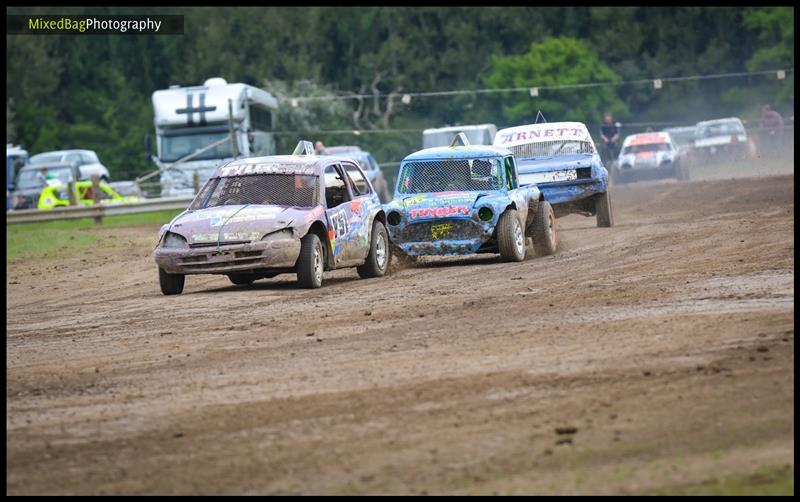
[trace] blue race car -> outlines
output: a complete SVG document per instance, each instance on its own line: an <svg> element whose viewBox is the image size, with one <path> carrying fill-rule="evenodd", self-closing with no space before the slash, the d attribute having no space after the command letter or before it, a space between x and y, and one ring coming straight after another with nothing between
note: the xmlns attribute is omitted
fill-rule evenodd
<svg viewBox="0 0 800 502"><path fill-rule="evenodd" d="M465 135L461 133L453 139L450 146L425 149L409 155L401 162L394 199L383 207L387 216L388 230L394 253L400 258L427 255L459 255L481 253L499 253L504 261L523 261L526 256L528 238L532 238L534 250L540 255L554 254L557 246L554 211L535 185L519 186L516 162L511 152L504 148L486 145L470 145Z"/></svg>
<svg viewBox="0 0 800 502"><path fill-rule="evenodd" d="M519 185L536 184L544 195L544 199L552 204L557 217L573 213L597 217L597 227L612 227L613 219L608 182L608 172L603 163L586 126L579 122L555 122L526 125L499 130L495 137L494 145L507 148L512 151L519 163Z"/></svg>

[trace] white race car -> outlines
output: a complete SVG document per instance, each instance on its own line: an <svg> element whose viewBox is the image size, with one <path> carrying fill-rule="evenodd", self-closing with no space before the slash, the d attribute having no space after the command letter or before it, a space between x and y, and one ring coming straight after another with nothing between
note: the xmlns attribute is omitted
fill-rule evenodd
<svg viewBox="0 0 800 502"><path fill-rule="evenodd" d="M749 138L742 122L738 117L725 118L696 123L694 144L691 152L694 162L709 162L713 160L739 160L754 159L756 155L756 148L752 138Z"/></svg>
<svg viewBox="0 0 800 502"><path fill-rule="evenodd" d="M611 177L616 182L630 181L634 179L672 177L682 180L689 180L689 167L685 156L680 154L679 150L669 133L664 131L633 134L625 138L616 166L612 170Z"/></svg>

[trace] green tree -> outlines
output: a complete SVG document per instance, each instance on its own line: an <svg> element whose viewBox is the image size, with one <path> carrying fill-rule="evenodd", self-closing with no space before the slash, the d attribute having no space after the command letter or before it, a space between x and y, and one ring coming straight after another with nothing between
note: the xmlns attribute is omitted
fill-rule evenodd
<svg viewBox="0 0 800 502"><path fill-rule="evenodd" d="M532 44L528 53L516 56L492 57L493 69L485 81L489 88L532 87L599 82L617 83L621 79L582 41L567 37L556 37ZM614 86L576 89L541 89L538 97L531 97L527 94L512 93L500 99L504 119L515 123L533 121L540 109L549 121L575 120L587 122L600 121L603 111L612 111L618 118L628 115L627 105L617 96Z"/></svg>

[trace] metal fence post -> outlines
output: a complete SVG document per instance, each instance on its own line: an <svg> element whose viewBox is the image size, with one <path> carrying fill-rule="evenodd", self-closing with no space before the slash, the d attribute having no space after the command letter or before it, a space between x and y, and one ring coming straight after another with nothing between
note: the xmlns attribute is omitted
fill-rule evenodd
<svg viewBox="0 0 800 502"><path fill-rule="evenodd" d="M193 181L194 193L196 194L199 192L200 188L200 183L199 174L197 170L196 169L193 173Z"/></svg>

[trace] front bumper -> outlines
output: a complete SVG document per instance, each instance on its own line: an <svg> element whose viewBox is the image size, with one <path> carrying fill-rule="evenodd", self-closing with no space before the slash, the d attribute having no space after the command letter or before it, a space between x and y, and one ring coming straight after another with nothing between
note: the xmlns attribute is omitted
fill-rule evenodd
<svg viewBox="0 0 800 502"><path fill-rule="evenodd" d="M169 274L224 274L260 270L293 268L296 264L300 251L300 239L290 238L265 242L259 241L255 242L230 244L222 243L212 243L183 248L166 248L159 246L155 251L155 262Z"/></svg>
<svg viewBox="0 0 800 502"><path fill-rule="evenodd" d="M459 255L474 254L493 237L496 221L483 222L470 218L440 218L401 224L397 226L389 226L389 233L392 243L404 253L410 256L437 255Z"/></svg>

